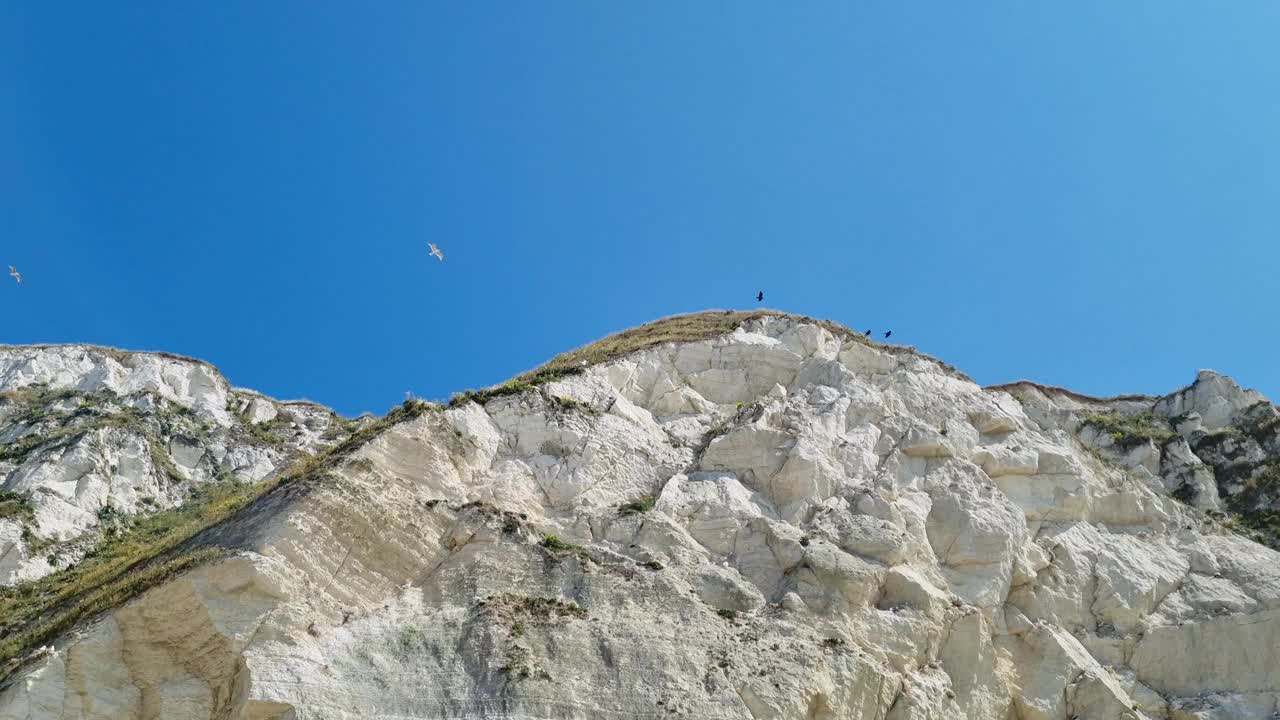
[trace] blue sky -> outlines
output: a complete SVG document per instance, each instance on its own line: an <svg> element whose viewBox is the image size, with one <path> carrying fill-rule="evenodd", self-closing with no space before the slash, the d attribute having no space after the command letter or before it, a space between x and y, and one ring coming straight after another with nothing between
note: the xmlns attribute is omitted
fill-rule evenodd
<svg viewBox="0 0 1280 720"><path fill-rule="evenodd" d="M1278 399L1275 278L1280 249L1280 4L1263 1L734 3L309 3L9 3L0 9L0 265L17 264L27 282L0 286L0 342L88 342L192 354L216 363L233 382L281 397L310 397L348 414L383 411L410 391L427 398L497 381L610 331L683 310L751 306L763 287L767 306L885 330L989 383L1026 377L1093 393L1169 391L1211 366ZM444 248L444 265L426 256L428 240Z"/></svg>

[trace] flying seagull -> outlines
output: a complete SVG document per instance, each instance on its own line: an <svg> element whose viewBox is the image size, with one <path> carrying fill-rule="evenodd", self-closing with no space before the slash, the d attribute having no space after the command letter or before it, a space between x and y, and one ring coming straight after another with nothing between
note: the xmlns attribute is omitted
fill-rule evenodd
<svg viewBox="0 0 1280 720"><path fill-rule="evenodd" d="M757 300L758 302L762 302L763 298L764 295L762 290L758 292L757 296Z"/></svg>
<svg viewBox="0 0 1280 720"><path fill-rule="evenodd" d="M889 338L892 334L892 330L884 332L884 338Z"/></svg>
<svg viewBox="0 0 1280 720"><path fill-rule="evenodd" d="M15 278L16 282L21 285L22 280L22 276L17 270L15 266L11 265L9 267L9 275Z"/></svg>
<svg viewBox="0 0 1280 720"><path fill-rule="evenodd" d="M430 255L437 257L440 261L444 262L444 255L440 249L433 243L428 243L430 250Z"/></svg>

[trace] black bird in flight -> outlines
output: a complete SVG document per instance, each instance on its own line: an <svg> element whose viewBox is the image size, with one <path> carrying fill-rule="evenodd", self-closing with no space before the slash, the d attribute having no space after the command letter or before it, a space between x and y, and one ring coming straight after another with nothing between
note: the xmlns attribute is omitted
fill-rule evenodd
<svg viewBox="0 0 1280 720"><path fill-rule="evenodd" d="M757 296L757 300L758 302L762 302L763 298L764 295L762 290L758 292Z"/></svg>
<svg viewBox="0 0 1280 720"><path fill-rule="evenodd" d="M864 337L869 337L872 333L873 332L869 329L864 332Z"/></svg>
<svg viewBox="0 0 1280 720"><path fill-rule="evenodd" d="M887 330L884 334L885 339L889 338L892 334L892 330L888 331Z"/></svg>

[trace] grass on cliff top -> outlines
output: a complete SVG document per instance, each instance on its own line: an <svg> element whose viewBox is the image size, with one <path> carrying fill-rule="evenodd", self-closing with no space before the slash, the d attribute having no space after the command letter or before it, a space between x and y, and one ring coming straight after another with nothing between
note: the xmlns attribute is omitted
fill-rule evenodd
<svg viewBox="0 0 1280 720"><path fill-rule="evenodd" d="M862 335L834 322L770 310L752 311L708 311L672 316L622 331L556 356L539 367L516 376L498 385L479 390L471 390L455 394L448 405L454 407L473 401L483 404L492 398L519 393L557 379L580 373L586 368L663 344L695 342L728 334L749 320L768 316L789 318L816 323L840 339L869 343Z"/></svg>
<svg viewBox="0 0 1280 720"><path fill-rule="evenodd" d="M423 401L407 401L376 422L359 431L341 445L303 461L269 479L251 484L221 483L205 485L182 507L128 520L120 530L104 538L81 562L32 582L0 589L0 684L9 678L32 652L81 622L121 605L176 574L223 555L227 550L216 546L201 545L198 536L230 518L276 488L314 478L385 429L419 416L434 406Z"/></svg>

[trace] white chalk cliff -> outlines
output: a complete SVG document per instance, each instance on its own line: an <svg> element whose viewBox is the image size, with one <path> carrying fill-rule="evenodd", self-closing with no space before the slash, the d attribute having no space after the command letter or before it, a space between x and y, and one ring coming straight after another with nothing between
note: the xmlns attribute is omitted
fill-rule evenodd
<svg viewBox="0 0 1280 720"><path fill-rule="evenodd" d="M98 538L105 522L109 531L117 517L176 507L205 483L218 480L260 480L282 469L291 459L332 445L349 435L349 427L327 409L310 402L278 402L251 391L233 388L209 364L164 353L126 353L96 346L65 346L0 347L0 487L14 512L0 514L0 586L32 580L80 559Z"/></svg>
<svg viewBox="0 0 1280 720"><path fill-rule="evenodd" d="M984 389L936 360L787 315L750 315L730 334L645 347L523 389L442 407L417 405L326 457L304 477L276 487L172 552L218 550L28 648L9 664L0 694L0 720L141 718L261 720L714 718L836 720L1144 718L1217 720L1280 717L1280 556L1237 520L1243 497L1261 509L1274 447L1271 403L1212 372L1169 397L1094 399L1026 383ZM157 428L137 436L113 426L57 436L67 445L0 466L6 491L25 493L35 510L0 523L10 581L36 577L18 529L68 542L92 530L107 499L124 512L143 512L142 495L167 508L182 503L182 483L259 480L291 453L318 453L338 440L331 416L233 390L206 365L154 355L116 356L83 348L12 348L0 352L0 389L110 390L108 401L151 413L168 403L187 408L206 434ZM274 449L233 442L241 425L293 412L291 443ZM145 444L164 438L181 479L158 480ZM16 443L31 420L0 414L0 444Z"/></svg>

